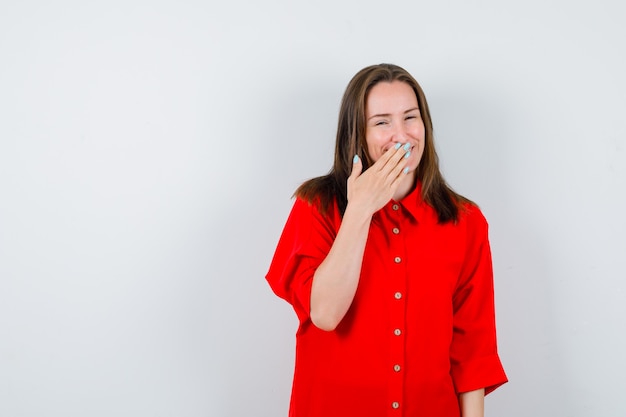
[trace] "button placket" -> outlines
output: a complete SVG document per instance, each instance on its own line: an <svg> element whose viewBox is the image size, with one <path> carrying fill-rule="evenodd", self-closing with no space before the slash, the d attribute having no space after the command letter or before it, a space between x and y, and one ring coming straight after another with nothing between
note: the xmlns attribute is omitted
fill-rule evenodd
<svg viewBox="0 0 626 417"><path fill-rule="evenodd" d="M390 250L392 258L393 277L390 281L389 295L390 299L391 326L389 335L390 339L389 374L389 383L388 400L390 415L401 415L404 389L404 374L403 370L405 353L405 337L403 333L405 328L405 297L407 273L405 263L406 250L402 231L403 214L399 204L393 203L388 217L389 222L386 226L386 231L390 239Z"/></svg>

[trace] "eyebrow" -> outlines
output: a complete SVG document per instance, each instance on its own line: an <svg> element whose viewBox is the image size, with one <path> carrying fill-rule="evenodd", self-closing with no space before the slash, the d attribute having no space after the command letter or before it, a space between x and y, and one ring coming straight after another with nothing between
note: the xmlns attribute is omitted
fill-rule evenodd
<svg viewBox="0 0 626 417"><path fill-rule="evenodd" d="M392 115L388 113L384 113L386 114L378 114L370 116L367 120L370 120L377 117L388 117ZM419 107L415 107L405 111L404 114L410 113L411 112L417 110L419 111Z"/></svg>

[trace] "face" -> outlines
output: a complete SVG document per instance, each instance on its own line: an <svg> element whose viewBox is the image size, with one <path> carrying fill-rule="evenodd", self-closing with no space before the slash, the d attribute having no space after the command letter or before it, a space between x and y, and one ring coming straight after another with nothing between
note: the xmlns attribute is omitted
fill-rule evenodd
<svg viewBox="0 0 626 417"><path fill-rule="evenodd" d="M411 153L408 159L409 172L415 171L421 159L424 149L425 130L415 93L410 85L401 81L381 82L372 87L367 98L365 111L366 121L366 140L369 156L374 162L378 160L382 154L398 143L404 144L409 143Z"/></svg>

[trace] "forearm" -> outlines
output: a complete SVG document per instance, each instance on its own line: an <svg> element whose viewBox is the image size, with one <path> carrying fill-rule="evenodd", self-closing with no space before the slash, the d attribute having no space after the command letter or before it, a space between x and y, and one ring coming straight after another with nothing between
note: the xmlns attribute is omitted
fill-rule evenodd
<svg viewBox="0 0 626 417"><path fill-rule="evenodd" d="M348 205L334 242L327 256L317 269L313 278L311 294L311 309L310 314L312 322L320 329L330 331L334 329L344 317L352 302L358 286L364 252L372 216Z"/></svg>
<svg viewBox="0 0 626 417"><path fill-rule="evenodd" d="M461 417L484 417L484 390L482 387L481 389L473 391L463 393L459 394L459 402L461 413Z"/></svg>

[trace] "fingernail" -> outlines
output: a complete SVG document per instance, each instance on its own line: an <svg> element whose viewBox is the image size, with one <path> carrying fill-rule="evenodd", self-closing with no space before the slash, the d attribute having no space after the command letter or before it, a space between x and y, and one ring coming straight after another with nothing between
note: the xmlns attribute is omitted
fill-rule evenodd
<svg viewBox="0 0 626 417"><path fill-rule="evenodd" d="M358 155L355 155L353 158L353 163L355 163L359 162L359 158Z"/></svg>
<svg viewBox="0 0 626 417"><path fill-rule="evenodd" d="M409 170L409 167L405 167L403 171L405 173L403 174L408 174Z"/></svg>
<svg viewBox="0 0 626 417"><path fill-rule="evenodd" d="M411 147L409 143L406 143L404 146L404 150L408 151L410 148Z"/></svg>
<svg viewBox="0 0 626 417"><path fill-rule="evenodd" d="M395 148L397 150L403 145L400 143L396 143Z"/></svg>
<svg viewBox="0 0 626 417"><path fill-rule="evenodd" d="M412 152L408 151L407 152L404 156L405 160L407 158L409 158L409 157L411 153Z"/></svg>

